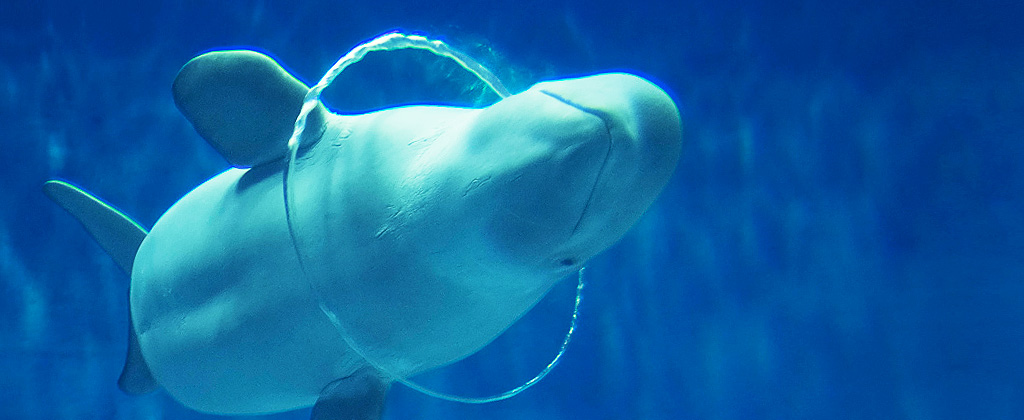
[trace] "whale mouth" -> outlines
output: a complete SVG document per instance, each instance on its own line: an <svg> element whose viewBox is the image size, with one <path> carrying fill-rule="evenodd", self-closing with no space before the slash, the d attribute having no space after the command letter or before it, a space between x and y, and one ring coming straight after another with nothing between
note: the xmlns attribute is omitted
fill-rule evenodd
<svg viewBox="0 0 1024 420"><path fill-rule="evenodd" d="M593 200L599 184L602 179L611 156L612 146L612 137L611 128L609 122L610 116L604 112L581 105L570 100L560 95L544 90L540 90L540 92L580 111L594 116L600 119L604 125L605 129L605 136L606 149L600 165L594 177L594 180L578 218L574 225L569 237L574 237L581 226Z"/></svg>

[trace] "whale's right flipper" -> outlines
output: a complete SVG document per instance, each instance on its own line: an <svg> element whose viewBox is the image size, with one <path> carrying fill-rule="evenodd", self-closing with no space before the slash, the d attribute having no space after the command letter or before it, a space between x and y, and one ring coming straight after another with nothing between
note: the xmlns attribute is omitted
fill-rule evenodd
<svg viewBox="0 0 1024 420"><path fill-rule="evenodd" d="M52 180L45 183L43 187L44 193L78 220L98 243L114 260L117 265L130 276L137 251L147 234L146 230L127 216L101 200L75 186L65 182ZM121 390L129 394L144 394L155 390L158 386L142 356L129 311L129 341L125 365L118 380L118 385Z"/></svg>
<svg viewBox="0 0 1024 420"><path fill-rule="evenodd" d="M390 383L382 378L377 371L369 367L365 367L347 377L336 380L328 384L322 391L312 410L311 420L377 420L381 419L386 396Z"/></svg>
<svg viewBox="0 0 1024 420"><path fill-rule="evenodd" d="M243 50L229 50L208 52L192 59L180 70L173 83L173 97L176 105L200 135L232 165L241 168L257 166L284 158L288 150L288 144L309 87L292 75L271 57L255 51ZM328 110L319 103L307 117L307 132L302 143L305 148L316 142L324 132Z"/></svg>

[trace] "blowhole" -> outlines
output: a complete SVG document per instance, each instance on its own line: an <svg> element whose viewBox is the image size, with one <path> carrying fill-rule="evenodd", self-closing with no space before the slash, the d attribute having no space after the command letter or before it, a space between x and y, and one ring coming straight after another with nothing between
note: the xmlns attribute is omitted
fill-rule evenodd
<svg viewBox="0 0 1024 420"><path fill-rule="evenodd" d="M572 258L563 258L559 263L564 267L568 267L573 266L576 264L576 260Z"/></svg>

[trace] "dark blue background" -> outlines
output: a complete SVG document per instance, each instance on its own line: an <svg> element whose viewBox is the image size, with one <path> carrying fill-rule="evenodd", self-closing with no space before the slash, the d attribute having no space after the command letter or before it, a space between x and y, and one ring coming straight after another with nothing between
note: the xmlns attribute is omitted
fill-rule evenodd
<svg viewBox="0 0 1024 420"><path fill-rule="evenodd" d="M170 84L180 65L204 50L243 45L270 51L307 82L314 81L350 46L396 27L441 36L483 59L517 90L543 79L614 70L638 71L661 83L678 100L686 127L682 158L672 182L643 220L620 243L591 262L578 334L562 365L535 388L509 401L475 407L434 400L396 385L384 418L591 419L1024 418L1024 135L1024 6L1014 1L939 2L910 0L853 2L696 0L690 1L341 2L47 1L0 1L0 393L0 418L211 418L183 408L162 392L143 397L125 397L114 384L123 359L127 279L72 219L38 192L42 181L59 176L86 186L149 226L180 196L228 166L193 131L171 103ZM502 391L530 378L556 351L569 318L573 287L568 281L504 336L476 357L418 380L448 391L477 396ZM336 109L359 110L414 101L477 101L480 93L464 89L465 76L443 61L405 52L370 57L337 81L326 96ZM306 418L306 409L271 418Z"/></svg>

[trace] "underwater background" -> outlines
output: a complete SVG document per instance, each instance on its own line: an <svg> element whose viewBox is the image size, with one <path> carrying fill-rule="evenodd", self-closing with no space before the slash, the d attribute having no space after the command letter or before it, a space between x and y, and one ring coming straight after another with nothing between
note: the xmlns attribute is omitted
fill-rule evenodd
<svg viewBox="0 0 1024 420"><path fill-rule="evenodd" d="M116 387L126 343L126 277L71 217L44 197L39 187L46 179L61 178L83 185L149 227L178 197L229 166L194 131L173 105L170 84L184 62L207 50L244 46L270 52L307 83L315 82L348 48L388 30L403 29L442 38L484 62L518 92L540 80L619 70L635 72L657 81L678 101L685 128L682 159L666 191L626 237L589 263L578 331L561 364L540 384L511 400L478 406L438 401L396 384L389 397L384 419L1024 419L1024 59L1024 3L1005 0L970 1L868 0L855 2L706 0L632 1L403 2L0 0L0 351L0 418L217 419L182 407L162 391L140 397L125 396ZM507 390L533 377L556 353L570 319L574 283L561 283L526 317L480 354L415 380L450 393L481 396ZM373 53L344 73L324 95L331 107L348 113L419 101L483 106L492 99L455 65L422 52ZM308 419L309 409L264 417L268 419Z"/></svg>

